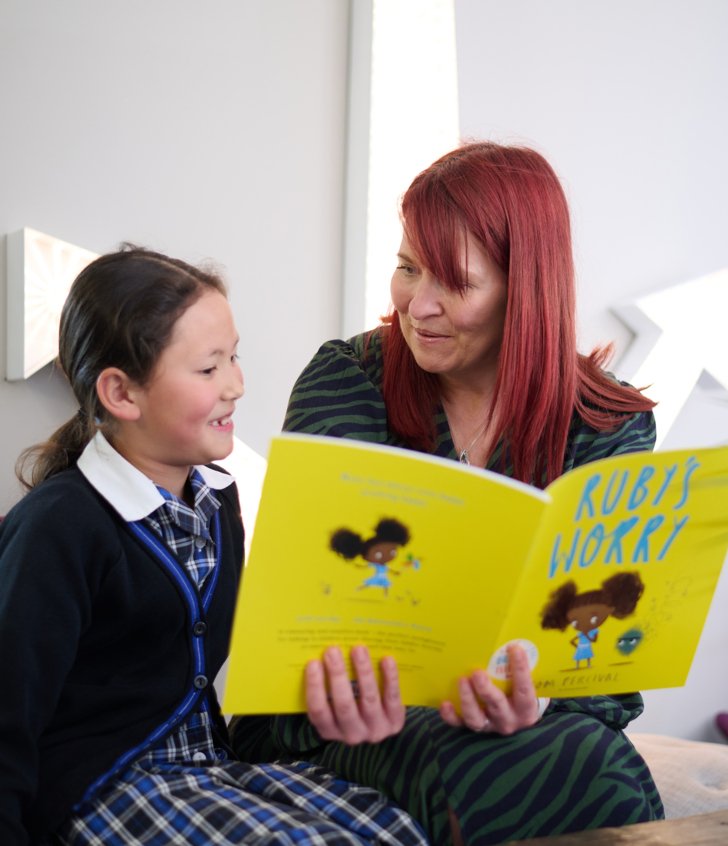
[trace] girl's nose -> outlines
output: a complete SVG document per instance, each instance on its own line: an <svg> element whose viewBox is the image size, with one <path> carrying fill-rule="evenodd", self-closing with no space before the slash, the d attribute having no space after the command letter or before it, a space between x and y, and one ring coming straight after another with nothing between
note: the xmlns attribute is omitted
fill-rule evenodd
<svg viewBox="0 0 728 846"><path fill-rule="evenodd" d="M225 387L225 399L240 399L244 394L244 377L240 366L235 362L230 370L230 374Z"/></svg>

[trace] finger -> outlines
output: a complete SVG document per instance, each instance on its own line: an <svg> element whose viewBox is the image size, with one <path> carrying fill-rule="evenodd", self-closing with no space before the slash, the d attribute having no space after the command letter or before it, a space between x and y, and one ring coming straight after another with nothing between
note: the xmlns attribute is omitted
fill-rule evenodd
<svg viewBox="0 0 728 846"><path fill-rule="evenodd" d="M508 648L508 657L511 674L512 689L511 698L514 711L529 724L538 718L538 701L536 692L533 682L527 654L523 648L514 644Z"/></svg>
<svg viewBox="0 0 728 846"><path fill-rule="evenodd" d="M505 692L496 686L485 671L479 670L473 673L470 678L472 689L489 723L488 730L495 731L504 734L510 734L518 728L518 720L511 703ZM479 723L474 727L483 731L483 724Z"/></svg>
<svg viewBox="0 0 728 846"><path fill-rule="evenodd" d="M400 731L404 724L405 710L399 693L398 672L393 658L384 659L379 665L382 669L383 685L386 689L386 693L380 693L379 684L367 648L363 646L355 646L351 651L352 661L356 672L359 689L358 707L361 717L367 728L367 735L365 739L369 742L378 742Z"/></svg>
<svg viewBox="0 0 728 846"><path fill-rule="evenodd" d="M442 719L448 724L454 727L461 727L464 725L463 721L458 714L452 702L448 701L445 701L440 704L439 712Z"/></svg>
<svg viewBox="0 0 728 846"><path fill-rule="evenodd" d="M490 716L490 715L483 706L477 693L473 681L473 677L468 678L461 678L458 682L458 689L460 701L460 712L461 718L465 726L474 731L480 731Z"/></svg>
<svg viewBox="0 0 728 846"><path fill-rule="evenodd" d="M397 733L404 727L406 716L406 710L401 695L397 665L395 659L386 655L380 662L380 669L382 680L382 704L390 729L390 734Z"/></svg>
<svg viewBox="0 0 728 846"><path fill-rule="evenodd" d="M351 658L356 677L358 692L358 705L360 713L367 723L372 724L383 716L383 707L378 683L368 650L365 646L359 645L353 647L351 651Z"/></svg>
<svg viewBox="0 0 728 846"><path fill-rule="evenodd" d="M308 717L314 727L323 739L331 740L338 739L338 729L334 715L330 705L325 683L325 674L321 661L313 660L306 665L305 672L305 692Z"/></svg>
<svg viewBox="0 0 728 846"><path fill-rule="evenodd" d="M346 665L342 652L338 647L329 647L324 654L324 666L328 680L331 706L340 735L339 739L349 744L358 744L366 737L366 725L360 714L358 705L353 692Z"/></svg>

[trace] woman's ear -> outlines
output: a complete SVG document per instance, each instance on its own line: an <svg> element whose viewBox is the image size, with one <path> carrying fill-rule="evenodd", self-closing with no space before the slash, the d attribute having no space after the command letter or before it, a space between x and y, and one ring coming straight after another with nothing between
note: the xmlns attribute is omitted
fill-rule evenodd
<svg viewBox="0 0 728 846"><path fill-rule="evenodd" d="M102 370L97 379L96 389L99 400L108 413L116 419L124 421L134 421L138 419L141 413L136 401L138 387L120 368L110 367Z"/></svg>

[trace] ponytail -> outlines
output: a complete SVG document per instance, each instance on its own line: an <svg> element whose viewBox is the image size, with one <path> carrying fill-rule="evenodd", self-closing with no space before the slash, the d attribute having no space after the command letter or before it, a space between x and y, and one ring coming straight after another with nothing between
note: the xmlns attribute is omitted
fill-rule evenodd
<svg viewBox="0 0 728 846"><path fill-rule="evenodd" d="M30 490L52 476L75 465L84 449L93 436L96 428L83 410L79 410L73 417L57 429L45 442L29 447L21 453L15 468L16 476L26 490Z"/></svg>

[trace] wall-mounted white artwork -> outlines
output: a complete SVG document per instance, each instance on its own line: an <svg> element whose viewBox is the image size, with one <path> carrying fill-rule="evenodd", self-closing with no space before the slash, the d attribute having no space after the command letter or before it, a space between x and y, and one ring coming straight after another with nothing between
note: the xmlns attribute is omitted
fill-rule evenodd
<svg viewBox="0 0 728 846"><path fill-rule="evenodd" d="M58 332L61 310L71 285L78 273L95 258L98 254L29 228L7 235L7 321L6 380L24 380L53 360L58 353Z"/></svg>
<svg viewBox="0 0 728 846"><path fill-rule="evenodd" d="M621 373L634 385L649 386L647 394L659 403L655 409L658 431L657 447L661 445L703 375L711 376L714 396L725 397L728 393L728 346L726 342L726 316L728 312L728 269L722 269L711 274L660 290L612 309L634 334L634 340L619 364Z"/></svg>

